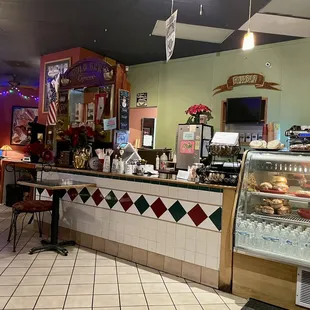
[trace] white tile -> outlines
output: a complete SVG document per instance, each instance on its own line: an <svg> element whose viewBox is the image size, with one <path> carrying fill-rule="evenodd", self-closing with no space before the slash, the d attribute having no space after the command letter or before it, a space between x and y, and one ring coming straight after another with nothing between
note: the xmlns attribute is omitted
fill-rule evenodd
<svg viewBox="0 0 310 310"><path fill-rule="evenodd" d="M120 294L142 294L143 292L141 284L121 284L120 282L119 286ZM145 291L145 288L143 284L144 289Z"/></svg>
<svg viewBox="0 0 310 310"><path fill-rule="evenodd" d="M206 260L206 267L211 269L218 270L219 270L219 258L217 258L207 255Z"/></svg>
<svg viewBox="0 0 310 310"><path fill-rule="evenodd" d="M208 231L207 236L207 254L214 257L218 257L219 250L220 246L220 238L221 234L218 232Z"/></svg>
<svg viewBox="0 0 310 310"><path fill-rule="evenodd" d="M79 296L67 296L65 304L65 307L69 308L86 307L91 307L92 305L93 296L91 295L83 295Z"/></svg>
<svg viewBox="0 0 310 310"><path fill-rule="evenodd" d="M215 290L213 288L200 284L193 282L188 282L188 284L191 289L194 293L215 293Z"/></svg>
<svg viewBox="0 0 310 310"><path fill-rule="evenodd" d="M111 267L116 266L116 264L115 260L110 260L106 259L108 260L97 260L96 263L96 267Z"/></svg>
<svg viewBox="0 0 310 310"><path fill-rule="evenodd" d="M210 202L211 195L210 197L209 193L210 193L209 191L205 191L199 190L198 193L198 199L199 203L206 203Z"/></svg>
<svg viewBox="0 0 310 310"><path fill-rule="evenodd" d="M69 285L45 285L41 294L41 295L46 296L62 296L67 294L68 286Z"/></svg>
<svg viewBox="0 0 310 310"><path fill-rule="evenodd" d="M37 286L21 286L17 287L16 291L15 291L13 296L15 297L34 296L39 296L43 287L43 285L39 285ZM2 288L1 289L2 291Z"/></svg>
<svg viewBox="0 0 310 310"><path fill-rule="evenodd" d="M175 258L180 260L184 260L185 258L185 250L181 248L175 248Z"/></svg>
<svg viewBox="0 0 310 310"><path fill-rule="evenodd" d="M52 267L52 264L53 266L55 260L35 260L32 265L31 267L34 267L32 268L37 267L35 268L40 267Z"/></svg>
<svg viewBox="0 0 310 310"><path fill-rule="evenodd" d="M50 272L51 268L49 267L43 267L41 268L30 268L27 273L27 276L44 275L48 275Z"/></svg>
<svg viewBox="0 0 310 310"><path fill-rule="evenodd" d="M206 256L205 254L201 254L196 252L195 255L195 264L199 265L200 266L205 266L206 264Z"/></svg>
<svg viewBox="0 0 310 310"><path fill-rule="evenodd" d="M210 204L219 205L217 206L222 206L223 196L223 194L221 193L213 192L209 192L210 200L209 199L210 203Z"/></svg>
<svg viewBox="0 0 310 310"><path fill-rule="evenodd" d="M94 275L74 275L73 273L71 280L71 284L90 284L94 283Z"/></svg>
<svg viewBox="0 0 310 310"><path fill-rule="evenodd" d="M93 307L97 308L100 307L115 307L119 306L119 296L117 295L96 295L94 296Z"/></svg>
<svg viewBox="0 0 310 310"><path fill-rule="evenodd" d="M27 260L14 260L10 265L9 267L12 268L17 268L21 267L28 268L31 266L32 262L33 261Z"/></svg>
<svg viewBox="0 0 310 310"><path fill-rule="evenodd" d="M136 266L130 266L126 267L119 267L117 268L117 272L119 275L124 274L137 274L138 272L138 270Z"/></svg>
<svg viewBox="0 0 310 310"><path fill-rule="evenodd" d="M173 305L173 303L171 299L169 294L146 294L147 301L149 306L160 306L158 305L164 306L168 306Z"/></svg>
<svg viewBox="0 0 310 310"><path fill-rule="evenodd" d="M15 290L17 286L13 285L14 286L1 286L0 291L0 297L11 296Z"/></svg>
<svg viewBox="0 0 310 310"><path fill-rule="evenodd" d="M33 309L34 306L37 299L37 297L12 297L7 304L5 309ZM4 305L1 305L3 309ZM5 298L7 297L3 297L1 298ZM3 304L3 299L2 302Z"/></svg>
<svg viewBox="0 0 310 310"><path fill-rule="evenodd" d="M205 310L229 310L228 306L224 304L216 304L218 305L212 304L214 305L202 305L202 308ZM178 307L177 310L179 310Z"/></svg>
<svg viewBox="0 0 310 310"><path fill-rule="evenodd" d="M185 248L188 251L195 252L196 245L195 238L186 238L185 243L186 243Z"/></svg>
<svg viewBox="0 0 310 310"><path fill-rule="evenodd" d="M167 283L183 283L186 281L183 278L172 275L166 273L162 273L162 277L164 282Z"/></svg>
<svg viewBox="0 0 310 310"><path fill-rule="evenodd" d="M206 292L208 293L195 293L196 298L197 298L201 305L202 304L224 304L223 300L221 299L219 295L214 292L215 293L210 293Z"/></svg>
<svg viewBox="0 0 310 310"><path fill-rule="evenodd" d="M194 294L190 293L174 293L170 295L175 305L198 305L198 302Z"/></svg>
<svg viewBox="0 0 310 310"><path fill-rule="evenodd" d="M75 262L75 267L91 267L95 266L95 259L86 259L88 260L77 259Z"/></svg>
<svg viewBox="0 0 310 310"><path fill-rule="evenodd" d="M110 266L112 267L96 267L96 274L101 274L112 275L116 274L116 267Z"/></svg>
<svg viewBox="0 0 310 310"><path fill-rule="evenodd" d="M93 275L95 272L95 267L75 267L73 270L73 275Z"/></svg>
<svg viewBox="0 0 310 310"><path fill-rule="evenodd" d="M40 296L37 302L36 307L37 308L47 309L54 308L62 308L64 304L65 298L65 296Z"/></svg>
<svg viewBox="0 0 310 310"><path fill-rule="evenodd" d="M95 285L94 294L105 295L107 294L110 295L118 294L118 285L116 283L102 284L96 283Z"/></svg>
<svg viewBox="0 0 310 310"><path fill-rule="evenodd" d="M59 276L57 275L53 276L55 275L51 276L50 276L47 278L46 285L50 285L65 284L69 284L71 276L69 275L65 275Z"/></svg>
<svg viewBox="0 0 310 310"><path fill-rule="evenodd" d="M164 283L142 283L142 284L145 294L163 294L168 293L166 287Z"/></svg>
<svg viewBox="0 0 310 310"><path fill-rule="evenodd" d="M166 286L170 294L171 293L191 293L191 291L187 283L166 283Z"/></svg>
<svg viewBox="0 0 310 310"><path fill-rule="evenodd" d="M144 283L154 283L163 282L162 277L158 274L153 274L141 273L140 276L141 278L141 282Z"/></svg>
<svg viewBox="0 0 310 310"><path fill-rule="evenodd" d="M185 250L185 261L192 263L196 262L195 261L195 252L191 251L189 251Z"/></svg>
<svg viewBox="0 0 310 310"><path fill-rule="evenodd" d="M14 276L23 275L21 276L25 275L28 269L29 268L7 268L2 274L3 276L7 276L16 275Z"/></svg>
<svg viewBox="0 0 310 310"><path fill-rule="evenodd" d="M117 279L116 275L96 275L95 278L95 283L117 283Z"/></svg>
<svg viewBox="0 0 310 310"><path fill-rule="evenodd" d="M51 270L50 275L71 275L73 270L73 267L53 267Z"/></svg>
<svg viewBox="0 0 310 310"><path fill-rule="evenodd" d="M54 267L70 267L74 266L75 260L56 260L53 266Z"/></svg>
<svg viewBox="0 0 310 310"><path fill-rule="evenodd" d="M140 278L139 276L134 274L135 275L118 275L118 282L121 283L140 283ZM140 275L141 277L142 279L142 275Z"/></svg>
<svg viewBox="0 0 310 310"><path fill-rule="evenodd" d="M45 276L41 275L39 276L25 276L22 281L20 285L43 285L45 282L47 278L46 274Z"/></svg>
<svg viewBox="0 0 310 310"><path fill-rule="evenodd" d="M217 290L216 291L217 293L226 304L244 304L248 301L247 300L241 297L236 296L228 293Z"/></svg>
<svg viewBox="0 0 310 310"><path fill-rule="evenodd" d="M120 302L122 307L131 306L146 306L146 300L144 294L121 294L120 297Z"/></svg>
<svg viewBox="0 0 310 310"><path fill-rule="evenodd" d="M196 240L196 245L195 250L196 252L206 256L207 252L207 242L205 241L200 241Z"/></svg>

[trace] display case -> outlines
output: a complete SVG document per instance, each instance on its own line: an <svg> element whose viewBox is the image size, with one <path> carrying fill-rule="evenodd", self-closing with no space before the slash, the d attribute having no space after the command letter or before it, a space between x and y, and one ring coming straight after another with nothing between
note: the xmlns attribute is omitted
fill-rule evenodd
<svg viewBox="0 0 310 310"><path fill-rule="evenodd" d="M258 151L250 150L244 155L243 166L240 178L242 180L238 197L237 204L234 234L234 252L303 267L310 267L310 154L278 151Z"/></svg>

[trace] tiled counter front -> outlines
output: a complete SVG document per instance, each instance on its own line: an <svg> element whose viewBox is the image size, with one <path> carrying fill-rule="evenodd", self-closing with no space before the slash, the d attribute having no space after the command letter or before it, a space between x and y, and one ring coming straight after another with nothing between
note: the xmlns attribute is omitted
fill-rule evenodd
<svg viewBox="0 0 310 310"><path fill-rule="evenodd" d="M112 248L115 241L123 250L122 257L132 259L132 247L138 249L159 254L158 266L153 262L154 267L160 268L160 257L167 257L173 259L170 263L187 262L191 279L201 282L202 269L207 274L215 279L210 280L209 285L218 286L218 275L220 259L223 190L205 187L188 188L155 184L148 182L139 182L109 178L51 172L44 175L45 179L71 179L96 183L98 188L85 188L81 190L72 189L62 193L62 203L60 215L60 226L66 228L92 236L105 239L105 251L117 255ZM38 194L44 199L52 199L52 193L42 189ZM142 251L138 254L143 256ZM109 251L108 247L112 247Z"/></svg>

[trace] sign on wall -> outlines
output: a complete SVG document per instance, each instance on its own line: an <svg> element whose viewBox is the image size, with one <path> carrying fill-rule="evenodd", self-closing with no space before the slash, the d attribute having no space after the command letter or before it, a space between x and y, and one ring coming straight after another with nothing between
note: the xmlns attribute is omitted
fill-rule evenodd
<svg viewBox="0 0 310 310"><path fill-rule="evenodd" d="M136 107L147 107L148 96L147 92L143 92L145 93L137 93L136 103Z"/></svg>
<svg viewBox="0 0 310 310"><path fill-rule="evenodd" d="M247 85L253 85L258 89L264 89L280 91L282 90L275 86L279 86L280 84L272 82L269 82L265 81L265 79L264 75L260 74L252 73L248 73L250 74L244 74L234 75L229 77L226 84L221 85L213 89L214 93L213 96L219 93L228 91L232 91L234 87L242 86Z"/></svg>
<svg viewBox="0 0 310 310"><path fill-rule="evenodd" d="M118 100L119 106L119 129L122 130L129 130L129 117L130 99L130 95L129 91L120 89L119 92Z"/></svg>
<svg viewBox="0 0 310 310"><path fill-rule="evenodd" d="M166 56L167 62L169 61L173 54L174 49L175 45L176 31L176 27L178 10L176 10L166 21Z"/></svg>

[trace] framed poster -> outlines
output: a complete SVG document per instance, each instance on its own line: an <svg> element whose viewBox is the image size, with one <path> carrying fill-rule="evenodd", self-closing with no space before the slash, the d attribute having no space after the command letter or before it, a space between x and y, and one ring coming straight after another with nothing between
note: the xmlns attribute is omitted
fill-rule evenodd
<svg viewBox="0 0 310 310"><path fill-rule="evenodd" d="M119 106L119 129L122 130L129 130L129 117L130 99L130 95L129 91L120 89L119 92L118 100Z"/></svg>
<svg viewBox="0 0 310 310"><path fill-rule="evenodd" d="M59 74L63 74L67 71L71 64L71 58L65 58L67 59L55 60L57 61L46 62L44 65L44 80L43 99L42 112L44 113L48 113L49 106L51 102L53 95L52 95L55 90L55 83L57 78Z"/></svg>
<svg viewBox="0 0 310 310"><path fill-rule="evenodd" d="M137 93L136 103L136 107L147 107L148 95L148 93L146 92L144 93Z"/></svg>
<svg viewBox="0 0 310 310"><path fill-rule="evenodd" d="M29 122L33 122L38 116L38 108L34 107L25 107L13 106L12 108L12 112L11 135L11 145L23 146L27 144L28 141L27 136L27 130L29 126L28 124Z"/></svg>

